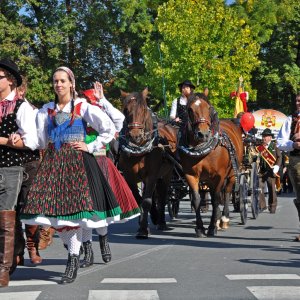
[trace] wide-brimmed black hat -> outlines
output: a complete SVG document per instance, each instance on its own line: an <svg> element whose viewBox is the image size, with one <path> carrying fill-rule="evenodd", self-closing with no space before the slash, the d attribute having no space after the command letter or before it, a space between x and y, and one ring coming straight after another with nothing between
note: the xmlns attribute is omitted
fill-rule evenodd
<svg viewBox="0 0 300 300"><path fill-rule="evenodd" d="M190 80L187 80L183 81L184 82L178 84L179 89L181 90L182 86L184 85L189 86L193 89L195 89L195 87Z"/></svg>
<svg viewBox="0 0 300 300"><path fill-rule="evenodd" d="M5 58L0 60L0 68L2 68L6 70L14 76L17 82L17 86L20 86L22 83L22 78L19 72L18 66L11 60Z"/></svg>
<svg viewBox="0 0 300 300"><path fill-rule="evenodd" d="M265 128L261 134L263 136L270 136L274 137L274 135L270 129L268 128L266 128L266 130Z"/></svg>

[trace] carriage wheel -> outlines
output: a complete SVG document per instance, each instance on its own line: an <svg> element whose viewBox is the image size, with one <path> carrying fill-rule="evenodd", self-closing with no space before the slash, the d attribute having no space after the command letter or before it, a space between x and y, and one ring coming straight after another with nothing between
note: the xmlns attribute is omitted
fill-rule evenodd
<svg viewBox="0 0 300 300"><path fill-rule="evenodd" d="M258 216L259 210L259 204L258 206L259 198L259 183L257 166L256 162L252 162L251 175L250 187L251 191L251 203L252 215L255 220Z"/></svg>
<svg viewBox="0 0 300 300"><path fill-rule="evenodd" d="M246 175L244 174L242 174L240 178L239 196L240 202L240 209L241 221L242 225L245 225L247 223L248 205L248 193L249 187Z"/></svg>

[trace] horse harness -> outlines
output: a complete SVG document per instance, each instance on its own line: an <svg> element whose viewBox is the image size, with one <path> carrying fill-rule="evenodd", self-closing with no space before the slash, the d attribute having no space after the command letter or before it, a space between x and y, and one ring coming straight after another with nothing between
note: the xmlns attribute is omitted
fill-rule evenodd
<svg viewBox="0 0 300 300"><path fill-rule="evenodd" d="M228 151L231 160L235 178L235 190L239 189L239 166L236 155L236 151L235 147L230 138L224 130L220 130L219 125L219 121L218 114L214 108L210 105L210 117L211 121L207 120L206 118L202 117L194 121L194 124L205 123L210 124L211 129L214 135L205 143L199 144L194 147L187 147L187 140L181 139L179 141L178 149L185 153L186 155L194 157L202 158L209 154L213 150L219 145L225 147Z"/></svg>
<svg viewBox="0 0 300 300"><path fill-rule="evenodd" d="M123 127L121 131L121 134L119 138L119 150L125 152L129 156L141 156L152 151L154 147L158 140L157 117L150 108L147 108L152 118L153 130L148 131L144 133L145 125L137 122L127 123L126 119L124 120ZM144 135L147 140L143 146L139 146L129 141L128 136L129 130L134 128L141 129Z"/></svg>

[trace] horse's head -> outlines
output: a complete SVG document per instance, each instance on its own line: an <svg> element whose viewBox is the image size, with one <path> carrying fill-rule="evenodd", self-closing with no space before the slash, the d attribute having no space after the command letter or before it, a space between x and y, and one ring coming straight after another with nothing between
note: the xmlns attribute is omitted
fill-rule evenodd
<svg viewBox="0 0 300 300"><path fill-rule="evenodd" d="M147 102L148 88L139 93L138 92L128 93L121 91L121 95L123 99L123 105L122 109L125 116L125 121L128 128L125 128L127 137L130 141L136 145L141 146L147 142L151 138L152 134L153 125L150 111L147 106Z"/></svg>
<svg viewBox="0 0 300 300"><path fill-rule="evenodd" d="M206 98L205 94L199 93L195 93L190 96L188 100L187 106L188 116L188 130L193 133L193 139L196 144L207 142L212 136L211 121L211 106Z"/></svg>

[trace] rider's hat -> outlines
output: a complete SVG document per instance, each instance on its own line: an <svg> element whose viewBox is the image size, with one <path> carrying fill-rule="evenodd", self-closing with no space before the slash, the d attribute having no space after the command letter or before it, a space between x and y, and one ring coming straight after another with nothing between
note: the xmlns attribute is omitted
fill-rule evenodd
<svg viewBox="0 0 300 300"><path fill-rule="evenodd" d="M10 74L14 76L17 82L17 86L20 86L22 83L22 78L19 71L18 67L12 60L5 58L0 60L0 68L4 69L10 73Z"/></svg>
<svg viewBox="0 0 300 300"><path fill-rule="evenodd" d="M190 80L186 80L178 84L178 86L181 92L181 90L183 85L189 86L190 88L195 89L195 87Z"/></svg>
<svg viewBox="0 0 300 300"><path fill-rule="evenodd" d="M263 136L270 136L274 137L274 135L270 129L268 128L266 128L266 130L265 128L261 134Z"/></svg>

